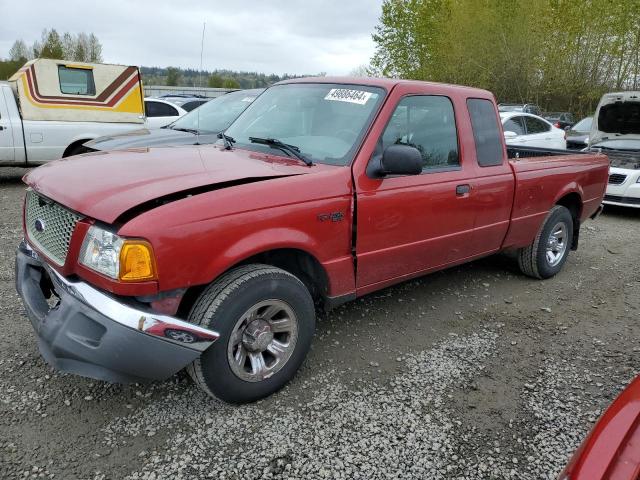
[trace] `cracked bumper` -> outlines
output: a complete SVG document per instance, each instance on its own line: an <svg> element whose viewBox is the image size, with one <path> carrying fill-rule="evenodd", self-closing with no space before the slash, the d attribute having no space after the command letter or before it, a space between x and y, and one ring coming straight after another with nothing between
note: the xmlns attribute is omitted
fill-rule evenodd
<svg viewBox="0 0 640 480"><path fill-rule="evenodd" d="M198 357L219 337L218 333L172 317L156 314L125 303L81 281L71 281L52 271L23 240L16 254L16 288L23 301L28 316L37 335L39 350L46 361L55 368L63 371L112 382L126 383L165 379L182 369ZM46 299L51 297L51 291L58 300L54 306Z"/></svg>

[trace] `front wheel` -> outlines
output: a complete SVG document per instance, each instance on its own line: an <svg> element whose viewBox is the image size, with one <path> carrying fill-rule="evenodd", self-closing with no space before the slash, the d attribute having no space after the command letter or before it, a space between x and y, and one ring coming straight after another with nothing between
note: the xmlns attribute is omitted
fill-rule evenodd
<svg viewBox="0 0 640 480"><path fill-rule="evenodd" d="M220 338L188 367L188 372L195 382L207 393L229 403L245 403L263 398L280 389L293 377L307 355L315 328L315 310L313 300L307 288L298 278L281 269L265 265L254 264L233 269L208 286L196 301L189 316L191 322L220 332Z"/></svg>
<svg viewBox="0 0 640 480"><path fill-rule="evenodd" d="M524 274L534 278L543 279L549 278L557 274L562 268L568 256L573 239L573 218L570 211L565 206L555 205L550 211L542 225L533 243L527 247L520 249L518 253L518 262L521 270Z"/></svg>

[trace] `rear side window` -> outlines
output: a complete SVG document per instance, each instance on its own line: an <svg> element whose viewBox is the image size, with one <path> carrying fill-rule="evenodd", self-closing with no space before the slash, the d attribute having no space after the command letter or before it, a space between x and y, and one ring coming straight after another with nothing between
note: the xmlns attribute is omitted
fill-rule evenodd
<svg viewBox="0 0 640 480"><path fill-rule="evenodd" d="M153 101L145 101L145 112L147 117L164 117L179 116L178 111L173 107L165 103Z"/></svg>
<svg viewBox="0 0 640 480"><path fill-rule="evenodd" d="M515 133L518 135L524 135L525 131L524 124L521 116L516 116L518 117L513 117L506 121L503 126L503 130L506 132L510 131Z"/></svg>
<svg viewBox="0 0 640 480"><path fill-rule="evenodd" d="M88 68L84 68L68 67L63 65L59 65L58 68L60 90L62 94L84 95L95 96L95 86L93 74L93 70Z"/></svg>
<svg viewBox="0 0 640 480"><path fill-rule="evenodd" d="M501 140L501 131L498 122L498 118L493 104L491 101L483 99L467 99L467 107L470 115L474 137L478 164L482 167L501 165L503 162L503 148Z"/></svg>
<svg viewBox="0 0 640 480"><path fill-rule="evenodd" d="M546 132L550 130L551 126L545 122L533 117L526 116L524 117L527 131L527 134L534 134Z"/></svg>
<svg viewBox="0 0 640 480"><path fill-rule="evenodd" d="M423 171L459 166L458 141L453 106L449 98L442 96L410 96L402 99L396 108L382 138L383 149L393 144L402 144L415 147L421 152L423 160Z"/></svg>
<svg viewBox="0 0 640 480"><path fill-rule="evenodd" d="M187 102L182 105L183 110L189 112L207 102L207 100L199 100L195 101L191 101Z"/></svg>

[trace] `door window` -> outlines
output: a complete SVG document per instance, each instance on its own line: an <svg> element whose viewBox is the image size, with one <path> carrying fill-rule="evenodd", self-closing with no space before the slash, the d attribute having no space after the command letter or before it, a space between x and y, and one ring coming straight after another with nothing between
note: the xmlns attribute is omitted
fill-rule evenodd
<svg viewBox="0 0 640 480"><path fill-rule="evenodd" d="M535 134L542 133L546 132L550 130L550 125L540 120L533 117L526 116L524 117L527 131L527 134Z"/></svg>
<svg viewBox="0 0 640 480"><path fill-rule="evenodd" d="M173 107L165 103L153 101L145 101L145 111L147 117L164 117L179 116L178 111Z"/></svg>
<svg viewBox="0 0 640 480"><path fill-rule="evenodd" d="M503 149L501 139L501 134L494 105L491 101L483 99L467 99L467 107L470 115L474 137L477 161L481 167L501 165L503 161Z"/></svg>
<svg viewBox="0 0 640 480"><path fill-rule="evenodd" d="M423 171L442 168L460 166L457 133L453 106L449 97L439 96L409 96L402 99L396 108L382 136L382 145L383 149L393 144L400 144L412 146L419 150L423 159Z"/></svg>

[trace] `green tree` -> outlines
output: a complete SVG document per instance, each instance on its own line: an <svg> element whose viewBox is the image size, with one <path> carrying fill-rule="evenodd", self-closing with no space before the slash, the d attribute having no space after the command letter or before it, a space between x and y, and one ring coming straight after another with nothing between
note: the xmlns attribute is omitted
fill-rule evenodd
<svg viewBox="0 0 640 480"><path fill-rule="evenodd" d="M168 67L167 70L167 77L166 84L169 86L177 86L179 82L180 78L180 71L178 68L172 67Z"/></svg>
<svg viewBox="0 0 640 480"><path fill-rule="evenodd" d="M60 37L56 30L52 28L48 33L46 37L46 41L43 43L42 48L39 53L39 57L43 58L58 59L63 59L64 55L64 51L62 42Z"/></svg>
<svg viewBox="0 0 640 480"><path fill-rule="evenodd" d="M208 86L211 88L220 88L223 86L224 80L222 77L216 74L213 74L209 76L208 82Z"/></svg>
<svg viewBox="0 0 640 480"><path fill-rule="evenodd" d="M222 84L223 89L224 88L231 89L239 89L240 85L238 81L234 79L230 78L225 78Z"/></svg>
<svg viewBox="0 0 640 480"><path fill-rule="evenodd" d="M373 73L389 76L456 83L485 88L494 92L500 101L537 102L549 110L568 110L577 113L591 113L603 91L640 87L640 4L639 0L617 1L605 0L585 0L581 2L566 0L397 0L384 0L379 24L372 35L377 49L371 62Z"/></svg>

